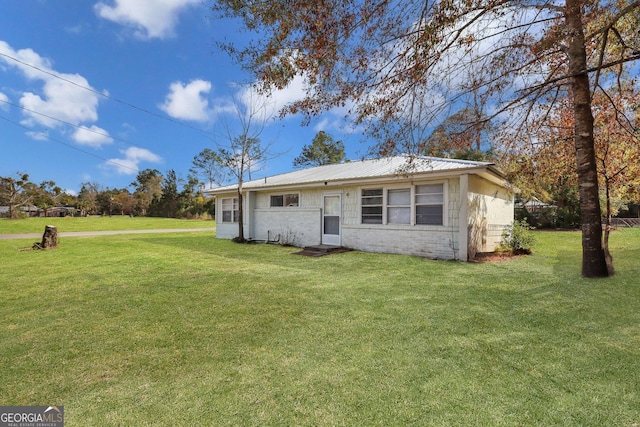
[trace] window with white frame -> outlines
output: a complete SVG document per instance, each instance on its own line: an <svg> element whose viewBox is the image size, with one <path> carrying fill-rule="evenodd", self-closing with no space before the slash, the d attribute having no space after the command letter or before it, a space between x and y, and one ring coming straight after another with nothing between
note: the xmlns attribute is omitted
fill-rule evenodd
<svg viewBox="0 0 640 427"><path fill-rule="evenodd" d="M425 225L445 225L445 196L446 186L443 182L416 185L409 188L386 188L362 189L360 201L361 224L402 224Z"/></svg>
<svg viewBox="0 0 640 427"><path fill-rule="evenodd" d="M437 184L415 185L415 224L438 225L444 225L444 184L439 183Z"/></svg>
<svg viewBox="0 0 640 427"><path fill-rule="evenodd" d="M239 215L238 198L223 198L221 200L222 222L225 223L237 223Z"/></svg>
<svg viewBox="0 0 640 427"><path fill-rule="evenodd" d="M286 194L270 195L270 207L299 207L299 193L291 193L290 194Z"/></svg>
<svg viewBox="0 0 640 427"><path fill-rule="evenodd" d="M387 222L390 224L410 224L411 218L411 188L406 188L404 189L390 189L387 193Z"/></svg>
<svg viewBox="0 0 640 427"><path fill-rule="evenodd" d="M363 189L361 193L361 220L362 224L383 224L383 188L377 189Z"/></svg>

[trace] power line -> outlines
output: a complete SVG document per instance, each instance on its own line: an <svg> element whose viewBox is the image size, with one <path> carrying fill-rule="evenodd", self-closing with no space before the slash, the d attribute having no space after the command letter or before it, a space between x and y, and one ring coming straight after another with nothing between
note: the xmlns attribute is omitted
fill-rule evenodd
<svg viewBox="0 0 640 427"><path fill-rule="evenodd" d="M133 146L133 144L127 141L113 136L109 134L104 132L100 132L89 128L85 126L78 125L56 118L43 113L38 112L8 101L1 99L0 98L0 102L19 108L25 111L45 117L49 119L57 121L61 123L94 133L99 135L107 137L127 144Z"/></svg>
<svg viewBox="0 0 640 427"><path fill-rule="evenodd" d="M4 57L48 75L66 82L78 87L89 91L100 96L145 113L153 116L179 125L196 131L204 135L209 139L213 140L206 131L175 119L162 115L111 96L96 90L90 87L84 86L50 71L48 71L34 65L25 62L4 53L0 52L0 56Z"/></svg>
<svg viewBox="0 0 640 427"><path fill-rule="evenodd" d="M58 143L72 149L88 155L111 164L123 168L136 172L140 171L138 169L127 166L106 158L99 156L95 154L79 148L75 146L54 138L43 132L33 130L21 124L0 115L0 119L1 119L13 124L26 130L33 133L38 134L44 137L48 140Z"/></svg>

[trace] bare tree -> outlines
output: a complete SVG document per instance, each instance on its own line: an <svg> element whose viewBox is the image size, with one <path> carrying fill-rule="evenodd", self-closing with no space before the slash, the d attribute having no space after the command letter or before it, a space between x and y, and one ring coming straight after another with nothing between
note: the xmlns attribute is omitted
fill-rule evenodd
<svg viewBox="0 0 640 427"><path fill-rule="evenodd" d="M252 87L245 87L234 98L233 106L234 106L233 120L223 121L224 132L223 136L224 144L220 144L217 153L221 167L236 181L238 202L238 235L234 240L238 242L245 242L243 208L243 184L246 178L251 179L251 173L260 169L262 163L269 158L269 149L274 141L264 144L261 139L266 126L273 118L275 112L268 97L259 95Z"/></svg>

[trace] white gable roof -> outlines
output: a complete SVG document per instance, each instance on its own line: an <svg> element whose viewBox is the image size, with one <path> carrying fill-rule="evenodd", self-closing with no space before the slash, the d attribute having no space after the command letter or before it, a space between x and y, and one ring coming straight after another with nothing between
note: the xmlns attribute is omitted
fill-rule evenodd
<svg viewBox="0 0 640 427"><path fill-rule="evenodd" d="M349 162L315 167L258 179L243 183L243 190L255 190L279 187L322 185L326 183L348 183L362 181L393 179L398 179L403 177L421 175L444 175L450 172L467 173L476 172L492 172L495 177L504 180L503 174L495 168L492 163L422 156L408 157L407 155L387 158ZM216 194L237 190L237 184L206 190L207 193Z"/></svg>

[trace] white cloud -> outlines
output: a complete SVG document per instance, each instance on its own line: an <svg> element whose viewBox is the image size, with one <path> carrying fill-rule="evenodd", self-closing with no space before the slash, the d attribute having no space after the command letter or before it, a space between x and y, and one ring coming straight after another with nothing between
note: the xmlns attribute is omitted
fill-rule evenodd
<svg viewBox="0 0 640 427"><path fill-rule="evenodd" d="M177 119L203 122L215 120L221 114L237 115L251 112L263 114L265 120L272 117L276 117L281 110L291 103L305 97L305 81L303 77L297 75L288 86L280 90L274 90L268 94L260 93L254 85L231 85L230 94L226 96L213 98L208 96L212 91L212 84L205 80L195 79L186 84L179 81L172 83L169 87L169 92L166 96L164 103L159 105L160 109L164 111L170 116ZM334 109L331 114L338 115L345 115L344 109Z"/></svg>
<svg viewBox="0 0 640 427"><path fill-rule="evenodd" d="M9 99L7 95L1 92L0 93L0 110L7 111L8 111L9 107L6 103L9 102Z"/></svg>
<svg viewBox="0 0 640 427"><path fill-rule="evenodd" d="M364 126L361 125L357 126L355 125L347 119L347 113L341 109L334 109L324 114L322 117L314 127L315 132L324 131L328 133L337 132L348 134L361 134L365 132Z"/></svg>
<svg viewBox="0 0 640 427"><path fill-rule="evenodd" d="M26 135L33 139L37 141L48 141L49 137L48 132L39 132L29 131L25 133L27 134Z"/></svg>
<svg viewBox="0 0 640 427"><path fill-rule="evenodd" d="M96 148L100 148L102 145L109 144L113 142L113 138L109 136L107 131L97 126L93 125L90 127L84 127L84 126L77 128L73 135L73 139L79 144L88 146Z"/></svg>
<svg viewBox="0 0 640 427"><path fill-rule="evenodd" d="M43 78L43 73L35 68L38 68L47 71L51 71L51 63L48 59L43 58L31 49L21 49L16 51L7 43L1 40L0 41L0 53L9 56L18 60L19 61L14 61L4 56L0 56L0 61L3 61L9 65L17 67L24 73L26 77L32 79ZM29 64L29 66L24 64Z"/></svg>
<svg viewBox="0 0 640 427"><path fill-rule="evenodd" d="M277 117L282 110L293 102L304 99L307 89L306 80L304 76L298 75L293 79L288 86L282 89L274 89L268 95L260 94L254 86L246 86L239 90L238 97L248 111L252 102L256 105L265 107L265 112L267 116ZM347 101L344 106L338 107L334 107L322 113L322 116L314 127L315 131L340 132L349 134L364 133L364 125L355 126L349 119L351 115L350 110L357 108L352 101Z"/></svg>
<svg viewBox="0 0 640 427"><path fill-rule="evenodd" d="M94 122L98 119L98 107L99 101L97 93L84 88L92 89L87 79L78 74L59 73L52 68L51 62L31 49L24 49L16 50L4 41L0 41L0 52L8 56L0 56L0 60L22 72L27 79L43 82L41 94L25 91L19 101L20 105L25 109L23 113L25 117L23 124L31 126L40 125L50 128L63 127L62 121L75 125Z"/></svg>
<svg viewBox="0 0 640 427"><path fill-rule="evenodd" d="M136 36L142 39L163 38L172 37L174 28L178 21L178 16L181 11L187 7L201 3L201 0L113 0L109 2L114 6L101 2L95 4L94 9L98 16L103 18L134 29Z"/></svg>
<svg viewBox="0 0 640 427"><path fill-rule="evenodd" d="M25 123L30 125L37 124L52 128L62 126L61 120L76 125L83 123L96 121L98 117L97 111L98 103L98 98L96 94L63 80L52 78L44 79L43 96L29 92L25 92L20 100L21 106L25 108ZM87 80L83 77L78 75L62 74L63 78L85 87L89 87ZM41 114L37 114L26 110L31 110Z"/></svg>
<svg viewBox="0 0 640 427"><path fill-rule="evenodd" d="M211 91L211 82L198 79L192 81L186 85L181 82L175 82L170 85L170 91L165 100L164 104L158 106L173 118L196 121L206 121L210 118L208 109L209 103L205 96Z"/></svg>
<svg viewBox="0 0 640 427"><path fill-rule="evenodd" d="M237 92L236 98L243 104L245 110L248 111L255 107L264 108L264 112L267 117L276 116L284 108L295 101L303 99L305 95L305 81L304 77L298 75L290 82L288 86L282 89L273 89L269 94L260 93L257 89L255 85L242 86Z"/></svg>
<svg viewBox="0 0 640 427"><path fill-rule="evenodd" d="M357 107L353 101L348 101L342 106L332 108L321 115L314 127L315 132L324 131L328 133L337 132L348 134L361 134L365 133L365 125L356 125L351 119L352 113Z"/></svg>
<svg viewBox="0 0 640 427"><path fill-rule="evenodd" d="M81 34L84 30L86 26L85 24L77 24L79 25L64 27L64 31L71 34Z"/></svg>
<svg viewBox="0 0 640 427"><path fill-rule="evenodd" d="M253 86L246 87L240 91L240 99L247 105L258 99L263 99L264 104L269 106L276 113L277 113L291 103L304 98L305 94L305 82L304 77L297 75L289 84L288 86L282 89L276 89L267 95L259 94Z"/></svg>
<svg viewBox="0 0 640 427"><path fill-rule="evenodd" d="M105 165L107 167L115 170L119 175L133 175L138 173L138 166L141 162L160 163L163 159L159 156L146 149L137 147L131 147L120 152L125 156L122 158L117 158L109 159Z"/></svg>

